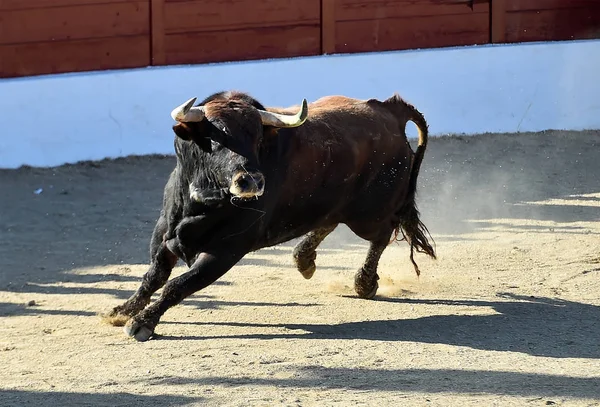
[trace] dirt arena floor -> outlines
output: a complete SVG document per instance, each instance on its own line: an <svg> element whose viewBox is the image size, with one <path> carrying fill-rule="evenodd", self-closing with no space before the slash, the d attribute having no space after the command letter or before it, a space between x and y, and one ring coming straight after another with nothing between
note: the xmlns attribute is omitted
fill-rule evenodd
<svg viewBox="0 0 600 407"><path fill-rule="evenodd" d="M142 344L126 337L121 328L105 325L97 315L122 302L136 289L148 263L148 241L160 208L162 189L174 162L174 157L138 157L41 169L0 170L0 406L9 406L435 406L600 406L600 131L551 132L432 138L420 175L418 201L422 216L436 242L439 259L433 262L419 253L420 279L414 273L405 241L387 248L380 263L380 291L374 301L357 299L352 289L353 275L365 257L367 245L342 226L326 239L318 253L316 275L305 281L293 266L290 243L253 253L217 282L166 313L153 339ZM185 270L179 265L173 276Z"/></svg>

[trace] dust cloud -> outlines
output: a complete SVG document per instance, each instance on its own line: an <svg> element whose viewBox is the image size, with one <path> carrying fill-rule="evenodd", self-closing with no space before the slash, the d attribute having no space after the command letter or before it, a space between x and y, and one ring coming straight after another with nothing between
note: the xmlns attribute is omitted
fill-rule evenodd
<svg viewBox="0 0 600 407"><path fill-rule="evenodd" d="M488 134L475 137L458 135L430 138L418 181L417 204L422 220L428 228L435 243L464 240L467 235L498 226L521 232L529 230L528 221L547 221L550 232L554 223L574 220L591 221L600 219L600 210L592 206L544 204L552 200L600 192L600 161L597 154L600 131L581 132L573 142L573 149L579 150L575 153L565 154L564 132L548 131L539 133L521 133L518 140L511 134ZM344 225L340 225L321 245L320 252L329 248L352 250L355 255L348 265L348 269L358 269L366 257L368 242L361 240ZM391 276L380 273L378 296L401 296L405 288L419 279L415 276L395 273ZM327 283L327 290L345 295L353 293L347 277L332 276ZM408 256L408 245L403 241L391 246L385 251L396 250L393 254L404 258L407 270L412 270ZM557 168L571 167L575 170L558 172ZM425 256L417 255L417 263L421 264ZM410 139L411 146L416 146L417 140Z"/></svg>
<svg viewBox="0 0 600 407"><path fill-rule="evenodd" d="M472 232L493 220L503 219L508 220L527 219L561 221L569 217L568 208L559 209L531 203L578 194L600 192L600 165L597 154L597 131L591 131L589 137L581 136L572 147L580 151L576 154L565 154L563 143L557 144L564 136L562 132L549 131L540 133L521 133L518 142L507 134L488 134L474 138L467 136L450 136L431 139L422 167L419 180L417 202L424 221L434 235L453 235ZM571 167L575 170L559 173L557 168Z"/></svg>

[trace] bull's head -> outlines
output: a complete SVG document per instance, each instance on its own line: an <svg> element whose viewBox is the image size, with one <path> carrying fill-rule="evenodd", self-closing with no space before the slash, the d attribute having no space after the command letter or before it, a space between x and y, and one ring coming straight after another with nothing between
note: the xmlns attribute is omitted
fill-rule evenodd
<svg viewBox="0 0 600 407"><path fill-rule="evenodd" d="M244 199L260 197L264 192L265 186L265 176L260 169L259 148L265 134L272 132L264 130L269 128L290 128L302 125L308 116L307 100L303 100L300 109L296 114L290 115L267 111L264 107L246 94L227 92L210 98L198 106L193 106L197 98L191 99L171 111L172 118L178 122L173 128L176 135L183 140L191 140L209 155L213 163L217 163L219 176L226 185L222 185L235 197Z"/></svg>

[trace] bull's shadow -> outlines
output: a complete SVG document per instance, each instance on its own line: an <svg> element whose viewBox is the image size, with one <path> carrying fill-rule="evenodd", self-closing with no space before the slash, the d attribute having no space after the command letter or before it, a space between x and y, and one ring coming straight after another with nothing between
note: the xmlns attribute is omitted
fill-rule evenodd
<svg viewBox="0 0 600 407"><path fill-rule="evenodd" d="M538 356L561 358L581 358L600 359L600 307L588 304L556 299L525 297L501 293L502 301L454 300L427 300L396 298L382 298L378 300L404 304L433 304L451 306L491 307L498 313L491 315L439 315L410 319L373 320L335 324L287 324L223 323L196 323L202 325L212 325L285 328L291 330L302 330L306 333L228 335L220 336L178 337L158 336L158 339L186 339L195 340L233 338L238 339L273 339L277 338L370 340L377 341L400 341L430 343L469 347L482 350L517 352Z"/></svg>
<svg viewBox="0 0 600 407"><path fill-rule="evenodd" d="M599 399L600 391L597 377L577 377L561 375L485 370L443 369L397 369L357 368L340 368L312 365L299 367L294 375L288 378L245 376L213 376L202 378L173 376L145 379L138 382L146 384L177 386L189 384L205 386L224 386L228 387L249 386L256 388L260 386L301 389L321 389L325 391L332 389L391 392L403 398L404 393L420 392L430 394L458 393L474 397L482 394L537 397L533 401L541 403L546 399L546 405L557 404L547 398L562 397ZM487 405L484 400L480 405Z"/></svg>
<svg viewBox="0 0 600 407"><path fill-rule="evenodd" d="M47 406L51 407L60 406L127 406L136 405L159 406L177 406L198 405L206 400L201 397L196 397L185 395L166 394L158 395L148 395L136 393L117 392L107 393L96 392L92 393L51 391L40 391L14 390L0 390L0 405L5 406L30 406L43 407Z"/></svg>

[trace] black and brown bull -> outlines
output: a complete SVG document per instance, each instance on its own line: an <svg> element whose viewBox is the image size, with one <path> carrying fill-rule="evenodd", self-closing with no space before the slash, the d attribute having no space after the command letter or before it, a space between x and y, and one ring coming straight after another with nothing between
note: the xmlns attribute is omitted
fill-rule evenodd
<svg viewBox="0 0 600 407"><path fill-rule="evenodd" d="M248 95L240 92L227 91L212 95L194 107L195 98L173 110L176 155L177 161L164 190L163 207L152 236L150 247L151 264L138 289L125 303L114 308L107 316L112 325L125 325L125 332L139 341L149 340L163 314L190 295L215 282L249 252L304 236L292 251L298 269L307 280L314 275L317 246L341 223L346 224L357 236L370 242L367 257L353 279L355 290L360 298L372 299L378 288L377 266L384 249L401 233L410 246L410 258L418 275L419 269L413 258L414 249L435 258L435 253L425 234L427 230L420 220L415 201L417 180L427 143L427 124L421 113L397 95L384 100L359 100L341 96L327 96L308 105L305 99L300 106L285 109L265 107ZM418 147L413 153L404 130L408 121L413 121L419 130ZM179 259L185 261L190 270L168 281L170 274ZM162 295L150 305L151 295L163 286Z"/></svg>

